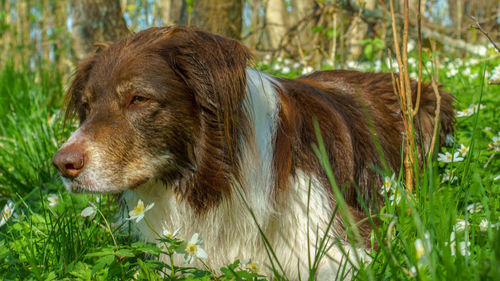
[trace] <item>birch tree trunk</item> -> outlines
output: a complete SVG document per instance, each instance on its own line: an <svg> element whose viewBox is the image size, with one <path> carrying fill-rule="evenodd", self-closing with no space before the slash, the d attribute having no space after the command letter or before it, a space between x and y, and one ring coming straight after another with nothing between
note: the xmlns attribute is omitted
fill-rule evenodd
<svg viewBox="0 0 500 281"><path fill-rule="evenodd" d="M71 33L73 42L73 49L76 59L80 60L84 58L89 54L95 51L94 43L114 41L123 37L129 34L121 9L119 0L76 0L71 2L73 20L73 29Z"/></svg>

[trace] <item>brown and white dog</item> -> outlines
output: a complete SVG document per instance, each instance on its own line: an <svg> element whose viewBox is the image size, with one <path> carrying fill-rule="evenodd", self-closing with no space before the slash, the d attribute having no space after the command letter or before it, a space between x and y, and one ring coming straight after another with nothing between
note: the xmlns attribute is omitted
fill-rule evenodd
<svg viewBox="0 0 500 281"><path fill-rule="evenodd" d="M312 147L316 140L313 119L317 119L337 184L344 190L344 198L356 221L365 217L360 202L375 210L382 199L378 191L382 184L382 176L374 170L382 168L382 161L376 147L378 141L386 164L396 172L400 170L403 135L403 126L398 97L394 94L391 74L362 73L354 71L329 71L317 72L294 80L269 76L249 67L250 51L238 42L189 27L163 27L147 29L116 42L81 62L69 90L67 116L78 113L80 126L54 156L54 164L59 170L68 189L75 192L119 193L125 206L132 210L140 198L147 204L154 202L155 206L146 216L157 233L181 227L180 236L187 238L197 232L204 240L204 248L209 256L205 262L215 270L238 259L250 259L269 266L267 252L261 235L246 205L250 208L276 254L286 276L291 279L308 276L308 255L314 256L315 247L326 229L336 203L325 173ZM420 108L415 119L419 149L425 154L432 134L435 105L434 93L429 85L423 85ZM321 262L316 278L333 279L338 270L338 262L343 259L339 247L331 247ZM453 116L452 96L442 91L440 136L452 133ZM345 226L338 215L328 235L342 238ZM143 238L154 241L156 237L143 221L138 224L138 232ZM362 225L360 231L366 237L370 230Z"/></svg>

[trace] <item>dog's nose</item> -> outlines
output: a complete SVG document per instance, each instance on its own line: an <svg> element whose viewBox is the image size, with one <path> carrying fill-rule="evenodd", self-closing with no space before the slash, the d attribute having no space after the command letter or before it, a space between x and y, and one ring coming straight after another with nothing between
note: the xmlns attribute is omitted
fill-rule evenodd
<svg viewBox="0 0 500 281"><path fill-rule="evenodd" d="M62 176L68 178L74 178L78 176L83 170L84 166L84 154L81 149L78 149L78 147L73 146L69 146L60 149L54 156L53 161L54 166L57 168Z"/></svg>

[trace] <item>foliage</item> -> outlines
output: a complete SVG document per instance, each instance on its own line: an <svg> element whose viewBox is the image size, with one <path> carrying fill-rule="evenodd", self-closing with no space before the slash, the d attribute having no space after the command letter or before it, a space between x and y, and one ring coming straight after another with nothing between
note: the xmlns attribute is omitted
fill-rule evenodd
<svg viewBox="0 0 500 281"><path fill-rule="evenodd" d="M159 255L182 255L187 242L181 238L161 236L157 244L136 241L126 224L119 226L109 224L117 210L116 198L110 196L76 195L65 192L55 170L51 166L52 155L71 130L62 131L61 111L64 82L56 69L16 70L8 63L0 72L0 209L10 199L15 202L14 214L0 229L0 278L8 280L67 280L71 279L86 280L253 280L261 278L249 264L237 261L221 269L195 268L185 264L162 263L159 259ZM500 129L498 85L488 85L484 76L500 63L499 58L481 62L477 59L454 60L443 57L439 77L446 90L456 94L456 108L465 114L457 118L456 131L452 147L441 151L459 155L463 160L450 163L434 161L419 176L419 191L414 195L406 193L400 175L387 175L386 203L381 212L373 215L380 222L372 234L371 260L362 266L357 273L358 280L406 280L415 278L423 280L492 280L500 275L500 164L498 160L500 148ZM281 76L294 77L312 71L305 65L283 58L272 61L258 62L256 67ZM389 70L387 61L369 61L362 63L353 62L346 64L351 68L376 71ZM82 216L82 210L89 206L89 201L94 202L97 213L93 216ZM365 41L376 53L377 41ZM410 61L411 72L416 70L414 53ZM425 75L432 74L432 65L427 63ZM324 68L329 69L335 67L325 62ZM429 54L424 56L424 61L429 61Z"/></svg>

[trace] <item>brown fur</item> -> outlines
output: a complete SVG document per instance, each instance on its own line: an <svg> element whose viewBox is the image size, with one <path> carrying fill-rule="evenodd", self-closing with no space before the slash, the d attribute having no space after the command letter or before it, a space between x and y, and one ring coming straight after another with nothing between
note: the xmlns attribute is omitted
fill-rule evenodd
<svg viewBox="0 0 500 281"><path fill-rule="evenodd" d="M246 167L238 167L242 140L247 140L252 134L248 114L244 108L247 64L251 56L247 48L238 42L189 27L172 27L168 28L151 28L123 39L99 51L80 63L68 93L67 117L78 113L83 134L71 148L84 151L94 142L106 159L106 169L117 192L136 187L153 177L159 178L174 189L181 200L186 200L200 215L232 195L232 180L238 181L241 171ZM363 218L361 199L374 208L380 201L378 190L382 184L382 176L374 169L383 169L384 165L374 142L379 141L387 168L400 171L403 131L398 98L394 93L390 74L365 73L339 70L318 72L294 80L277 77L275 86L280 103L279 122L274 145L274 200L279 200L287 190L290 180L300 168L307 174L315 175L329 187L325 173L313 151L312 144L317 142L312 122L314 118L318 120L337 184L344 190L344 197L357 219ZM433 127L435 99L431 86L425 83L422 88L421 107L415 119L420 149L427 153ZM452 95L442 91L440 138L442 143L446 134L452 133L453 117ZM64 153L69 154L68 149L63 147L53 161L64 175ZM148 102L140 105L130 104L135 95L148 96ZM330 188L332 207L336 204ZM415 96L416 83L412 81L412 88ZM358 187L361 198L356 193Z"/></svg>

